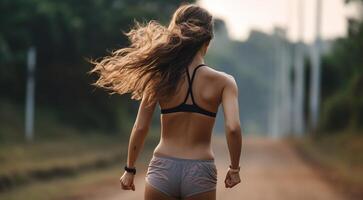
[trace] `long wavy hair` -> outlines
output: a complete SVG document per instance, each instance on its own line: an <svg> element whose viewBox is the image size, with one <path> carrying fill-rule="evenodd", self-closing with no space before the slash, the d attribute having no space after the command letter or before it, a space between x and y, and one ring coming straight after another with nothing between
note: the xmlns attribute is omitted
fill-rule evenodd
<svg viewBox="0 0 363 200"><path fill-rule="evenodd" d="M95 85L119 94L131 93L131 98L138 100L146 98L147 102L152 102L172 96L175 92L179 90L179 82L184 79L185 71L203 44L210 41L213 37L213 19L210 13L206 10L194 4L184 4L179 7L173 15L168 27L165 27L156 21L153 20L145 24L135 23L135 25L129 32L125 33L131 43L128 47L119 49L112 52L110 56L107 56L98 61L91 61L96 66L89 72L98 74L100 78L93 84Z"/></svg>

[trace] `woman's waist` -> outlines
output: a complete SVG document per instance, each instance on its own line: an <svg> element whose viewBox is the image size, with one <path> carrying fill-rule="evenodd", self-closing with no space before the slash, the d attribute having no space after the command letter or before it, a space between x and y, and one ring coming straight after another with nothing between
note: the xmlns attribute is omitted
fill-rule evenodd
<svg viewBox="0 0 363 200"><path fill-rule="evenodd" d="M214 154L213 152L210 144L183 144L181 143L177 144L170 142L161 141L157 146L154 151L154 155L158 156L171 157L179 158L184 159L188 159L207 160L213 160L214 158Z"/></svg>

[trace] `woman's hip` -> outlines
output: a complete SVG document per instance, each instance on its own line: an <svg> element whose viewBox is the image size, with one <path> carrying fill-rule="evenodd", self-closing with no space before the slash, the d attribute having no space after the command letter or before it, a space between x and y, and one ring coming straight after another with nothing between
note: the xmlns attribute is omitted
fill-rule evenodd
<svg viewBox="0 0 363 200"><path fill-rule="evenodd" d="M153 186L159 190L171 196L184 198L199 193L208 191L215 190L217 181L217 171L214 159L188 159L169 156L154 155L150 161L146 177L146 181Z"/></svg>

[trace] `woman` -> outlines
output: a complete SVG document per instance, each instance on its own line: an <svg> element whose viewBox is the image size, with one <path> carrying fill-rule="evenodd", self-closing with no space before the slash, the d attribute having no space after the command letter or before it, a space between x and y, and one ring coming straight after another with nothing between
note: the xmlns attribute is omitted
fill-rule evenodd
<svg viewBox="0 0 363 200"><path fill-rule="evenodd" d="M216 198L216 190L217 172L211 147L211 135L215 120L216 113L221 103L223 107L226 133L231 162L225 180L225 187L231 188L240 182L239 171L239 163L242 139L239 116L237 86L233 77L225 73L217 71L204 64L204 57L207 51L210 41L213 37L213 18L205 9L193 4L187 4L179 7L175 12L168 27L165 27L154 21L144 25L137 24L130 32L126 33L131 43L129 47L117 50L99 62L95 62L95 67L91 72L97 72L100 76L95 85L108 89L120 94L131 93L133 99L141 100L137 116L131 133L128 150L128 156L125 171L120 180L122 190L135 190L134 181L134 176L136 172L135 163L142 147L149 128L155 107L159 104L161 111L161 139L154 151L146 176L145 200L159 200L180 199L195 200L200 199L207 200Z"/></svg>

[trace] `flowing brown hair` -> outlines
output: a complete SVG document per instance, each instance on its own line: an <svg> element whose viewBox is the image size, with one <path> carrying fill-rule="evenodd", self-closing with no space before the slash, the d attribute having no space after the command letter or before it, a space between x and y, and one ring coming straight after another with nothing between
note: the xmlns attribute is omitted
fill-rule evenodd
<svg viewBox="0 0 363 200"><path fill-rule="evenodd" d="M153 20L146 24L141 24L136 21L135 27L125 34L128 38L131 44L127 47L113 51L111 55L103 58L99 61L91 61L95 66L90 72L99 74L99 79L93 84L99 87L105 88L115 93L123 94L128 93L132 94L131 99L141 100L144 96L149 103L159 99L167 98L174 94L178 89L178 83L184 78L186 69L192 61L196 54L205 43L210 41L213 37L213 19L210 13L202 8L194 4L183 4L175 11L168 27L165 27L159 23Z"/></svg>

